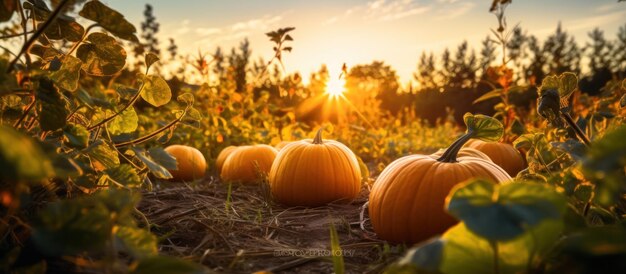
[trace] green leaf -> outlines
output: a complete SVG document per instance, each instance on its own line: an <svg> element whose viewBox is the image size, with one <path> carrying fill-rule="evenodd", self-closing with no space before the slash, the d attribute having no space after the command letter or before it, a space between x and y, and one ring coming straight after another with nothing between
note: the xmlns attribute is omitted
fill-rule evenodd
<svg viewBox="0 0 626 274"><path fill-rule="evenodd" d="M446 208L451 215L463 221L468 228L478 235L492 241L501 241L510 240L524 233L528 228L549 219L560 219L565 209L566 202L564 197L552 188L543 184L527 183L512 183L500 185L480 179L476 179L457 186L452 190L447 198Z"/></svg>
<svg viewBox="0 0 626 274"><path fill-rule="evenodd" d="M177 163L176 158L171 155L163 149L159 147L155 147L150 149L149 148L148 152L151 158L160 165L168 169L173 170L177 169Z"/></svg>
<svg viewBox="0 0 626 274"><path fill-rule="evenodd" d="M68 16L59 15L56 20L51 23L45 31L46 37L51 40L62 40L64 39L71 42L77 42L81 40L84 34L85 30L82 25L78 23L72 18ZM44 26L42 22L39 26L40 27Z"/></svg>
<svg viewBox="0 0 626 274"><path fill-rule="evenodd" d="M153 256L139 261L139 264L130 271L131 274L151 274L155 273L166 274L203 274L204 270L203 266L194 263L171 257L163 256Z"/></svg>
<svg viewBox="0 0 626 274"><path fill-rule="evenodd" d="M485 141L497 141L502 138L504 130L502 123L496 119L485 115L478 114L474 115L470 113L466 113L463 118L465 123L467 127L467 133L471 133L473 138L479 139Z"/></svg>
<svg viewBox="0 0 626 274"><path fill-rule="evenodd" d="M134 108L131 106L116 116L108 123L107 127L111 134L115 135L119 135L125 133L131 133L137 130L138 124L138 117Z"/></svg>
<svg viewBox="0 0 626 274"><path fill-rule="evenodd" d="M148 70L155 62L159 61L159 57L155 54L151 52L145 55L145 63Z"/></svg>
<svg viewBox="0 0 626 274"><path fill-rule="evenodd" d="M142 181L137 172L131 165L127 164L122 164L117 166L106 169L105 172L111 180L121 185L126 186L133 187L141 185Z"/></svg>
<svg viewBox="0 0 626 274"><path fill-rule="evenodd" d="M16 10L16 1L12 0L1 0L2 4L0 8L0 22L5 22L11 19L13 15L13 14Z"/></svg>
<svg viewBox="0 0 626 274"><path fill-rule="evenodd" d="M158 163L149 156L147 154L145 150L141 148L137 148L133 147L132 149L137 157L146 165L152 174L159 178L164 179L168 179L172 178L171 173L163 166ZM177 169L176 165L173 169ZM162 151L166 154L168 152ZM174 164L176 163L174 158ZM169 158L170 157L168 153Z"/></svg>
<svg viewBox="0 0 626 274"><path fill-rule="evenodd" d="M157 247L157 240L156 236L151 233L148 230L135 227L127 226L119 226L116 232L116 235L122 243L126 251L131 254L135 258L144 258L157 255L158 254Z"/></svg>
<svg viewBox="0 0 626 274"><path fill-rule="evenodd" d="M440 238L435 238L421 244L408 250L407 252L398 262L399 265L408 265L410 264L416 266L419 270L433 273L438 271L443 260L443 254L445 242Z"/></svg>
<svg viewBox="0 0 626 274"><path fill-rule="evenodd" d="M70 112L66 108L66 102L62 97L58 90L54 85L53 82L47 79L41 79L39 82L39 86L36 92L36 97L38 104L38 116L40 127L44 130L56 130L64 127L66 123L66 119Z"/></svg>
<svg viewBox="0 0 626 274"><path fill-rule="evenodd" d="M46 208L40 211L33 230L33 240L38 248L45 254L53 256L72 255L87 251L104 250L112 228L109 213L102 205L95 202L97 196L88 198L78 199L49 203Z"/></svg>
<svg viewBox="0 0 626 274"><path fill-rule="evenodd" d="M493 90L488 92L480 96L480 97L473 101L473 104L475 104L494 98L499 98L502 92L502 89L495 89Z"/></svg>
<svg viewBox="0 0 626 274"><path fill-rule="evenodd" d="M82 68L86 73L97 76L105 76L112 75L123 69L126 61L127 54L123 47L117 43L117 42L114 38L103 33L93 33L88 36L86 40L89 43L84 43L79 46L75 55L83 62ZM88 3L95 3L93 1Z"/></svg>
<svg viewBox="0 0 626 274"><path fill-rule="evenodd" d="M490 242L469 230L462 222L447 231L442 237L444 244L443 259L439 270L443 273L454 273L475 274L494 273L494 254ZM498 257L499 273L526 273L530 272L527 267L540 263L542 258L553 248L554 244L561 236L563 225L561 220L548 220L532 228L521 236L509 241L498 243Z"/></svg>
<svg viewBox="0 0 626 274"><path fill-rule="evenodd" d="M560 82L557 76L548 76L548 77L543 78L541 87L539 90L540 92L544 90L553 89L558 90L560 85Z"/></svg>
<svg viewBox="0 0 626 274"><path fill-rule="evenodd" d="M85 18L97 22L99 25L119 38L134 42L139 42L135 35L136 29L133 24L127 21L122 14L110 8L98 1L90 1L84 5L82 9L78 14Z"/></svg>
<svg viewBox="0 0 626 274"><path fill-rule="evenodd" d="M37 181L54 175L52 163L44 153L40 145L31 138L15 130L11 127L0 125L0 181L18 182L21 181Z"/></svg>
<svg viewBox="0 0 626 274"><path fill-rule="evenodd" d="M340 245L339 238L338 234L333 224L331 222L330 229L330 241L333 265L333 269L335 274L341 274L345 273L345 268L344 259L342 255L342 250Z"/></svg>
<svg viewBox="0 0 626 274"><path fill-rule="evenodd" d="M607 133L600 139L594 141L589 150L587 158L583 163L583 170L586 178L596 185L596 189L594 201L604 206L611 206L622 197L624 191L624 182L626 182L626 174L623 167L626 166L626 130L626 126L622 126Z"/></svg>
<svg viewBox="0 0 626 274"><path fill-rule="evenodd" d="M68 124L63 128L63 133L65 137L69 142L69 147L80 148L86 148L88 144L89 138L89 131L83 126L79 124Z"/></svg>
<svg viewBox="0 0 626 274"><path fill-rule="evenodd" d="M194 103L194 98L193 94L189 93L184 93L180 95L177 98L178 101L184 103L188 106L192 106Z"/></svg>
<svg viewBox="0 0 626 274"><path fill-rule="evenodd" d="M50 73L50 79L54 81L58 87L71 91L75 91L77 88L80 75L80 70L83 63L77 58L69 55L64 57L63 58L61 68L58 70Z"/></svg>
<svg viewBox="0 0 626 274"><path fill-rule="evenodd" d="M110 144L103 141L99 139L91 144L86 150L86 152L92 159L97 161L101 163L104 167L109 168L117 166L121 163L120 162L117 152Z"/></svg>
<svg viewBox="0 0 626 274"><path fill-rule="evenodd" d="M566 98L567 98L577 89L578 85L578 78L575 73L568 72L564 72L559 78L559 88L558 86L559 94L561 99Z"/></svg>
<svg viewBox="0 0 626 274"><path fill-rule="evenodd" d="M155 75L148 75L144 77L144 89L141 94L141 97L146 101L152 105L157 107L167 104L171 99L171 92L170 88L163 78L159 76Z"/></svg>

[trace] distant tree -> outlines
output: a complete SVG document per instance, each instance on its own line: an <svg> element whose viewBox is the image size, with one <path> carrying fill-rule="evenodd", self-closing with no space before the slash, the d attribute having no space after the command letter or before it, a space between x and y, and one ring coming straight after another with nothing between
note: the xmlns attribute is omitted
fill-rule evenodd
<svg viewBox="0 0 626 274"><path fill-rule="evenodd" d="M229 57L229 65L231 69L228 73L232 73L232 76L235 81L236 85L236 92L244 92L246 88L247 79L247 68L250 60L251 52L249 40L247 38L242 41L238 47L239 51L234 48L231 49L231 53Z"/></svg>
<svg viewBox="0 0 626 274"><path fill-rule="evenodd" d="M584 50L589 61L589 68L590 70L587 76L580 80L580 89L585 92L592 94L597 94L604 85L612 78L611 67L611 56L613 45L605 39L604 34L600 29L596 28L587 34L591 41L585 44Z"/></svg>
<svg viewBox="0 0 626 274"><path fill-rule="evenodd" d="M480 52L480 65L482 76L485 77L487 69L496 61L497 57L496 52L497 48L496 45L492 39L488 36L482 41L482 48Z"/></svg>
<svg viewBox="0 0 626 274"><path fill-rule="evenodd" d="M520 78L523 73L522 62L527 58L525 50L527 41L527 38L521 27L517 26L513 30L510 38L507 43L508 61L512 63L512 67L517 77L515 77L514 81Z"/></svg>
<svg viewBox="0 0 626 274"><path fill-rule="evenodd" d="M476 55L474 50L470 50L467 41L464 41L458 46L453 63L452 71L450 79L448 85L452 87L471 87L475 85L477 73L476 72L478 67Z"/></svg>
<svg viewBox="0 0 626 274"><path fill-rule="evenodd" d="M617 74L619 78L626 78L626 24L619 28L616 41L615 41L612 54L611 54L613 61L611 66L613 71Z"/></svg>
<svg viewBox="0 0 626 274"><path fill-rule="evenodd" d="M169 45L167 49L169 54L170 54L170 60L175 60L178 54L178 47L175 42L176 41L172 38L169 38Z"/></svg>
<svg viewBox="0 0 626 274"><path fill-rule="evenodd" d="M134 67L138 68L143 65L144 55L148 52L154 53L158 56L160 55L159 42L156 36L159 30L159 24L156 20L156 18L153 13L153 9L150 4L146 4L144 12L144 20L141 24L141 40L134 44L133 49L135 60Z"/></svg>
<svg viewBox="0 0 626 274"><path fill-rule="evenodd" d="M534 35L529 36L527 41L530 54L530 61L528 67L524 67L525 75L525 79L528 83L533 84L539 85L543 79L546 75L545 68L547 65L547 58L544 54L544 51L538 40Z"/></svg>
<svg viewBox="0 0 626 274"><path fill-rule="evenodd" d="M370 64L364 65L358 65L351 68L346 81L349 93L346 95L351 101L355 102L356 107L360 110L370 107L377 110L379 105L381 109L387 110L395 114L404 107L408 106L410 102L406 98L406 93L404 96L398 93L399 89L398 77L395 71L389 66L380 61L375 61Z"/></svg>
<svg viewBox="0 0 626 274"><path fill-rule="evenodd" d="M445 48L441 59L441 68L439 72L439 75L441 80L441 84L445 86L449 84L450 80L453 75L454 71L453 70L454 65L451 56L450 50L447 48Z"/></svg>
<svg viewBox="0 0 626 274"><path fill-rule="evenodd" d="M422 52L418 65L417 71L413 75L414 80L419 83L420 89L434 89L438 86L437 82L436 73L436 64L434 55L432 52L428 55L424 52Z"/></svg>
<svg viewBox="0 0 626 274"><path fill-rule="evenodd" d="M544 44L544 50L547 55L547 59L550 73L559 75L561 73L569 71L579 73L580 51L573 36L569 35L567 32L562 30L561 22L559 23L555 33L547 38Z"/></svg>

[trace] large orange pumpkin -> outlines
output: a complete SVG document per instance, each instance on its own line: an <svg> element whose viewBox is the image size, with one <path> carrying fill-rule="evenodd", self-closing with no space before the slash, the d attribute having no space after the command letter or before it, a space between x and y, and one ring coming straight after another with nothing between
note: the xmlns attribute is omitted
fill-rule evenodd
<svg viewBox="0 0 626 274"><path fill-rule="evenodd" d="M320 129L313 140L309 139L291 143L284 147L279 153L271 169L269 177L271 191L274 199L283 204L291 206L320 206L338 200L352 200L359 194L361 187L361 173L358 161L354 153L342 143L332 140L322 140L322 129Z"/></svg>
<svg viewBox="0 0 626 274"><path fill-rule="evenodd" d="M192 147L181 145L171 145L164 149L177 160L177 170L169 170L173 177L172 180L179 181L190 181L204 177L207 166L205 158L200 151Z"/></svg>
<svg viewBox="0 0 626 274"><path fill-rule="evenodd" d="M457 157L472 157L479 158L484 160L491 161L491 160L488 155L476 149L465 147L464 147L459 150ZM445 153L446 149L441 149L436 152L430 155L433 156L438 156L440 157Z"/></svg>
<svg viewBox="0 0 626 274"><path fill-rule="evenodd" d="M226 157L221 170L221 176L224 181L236 181L244 183L251 183L257 181L259 173L268 173L277 154L277 150L269 145L255 145L251 146L242 146L238 147Z"/></svg>
<svg viewBox="0 0 626 274"><path fill-rule="evenodd" d="M216 167L218 174L221 173L221 170L223 166L224 162L229 155L238 147L236 146L229 146L220 151L216 160Z"/></svg>
<svg viewBox="0 0 626 274"><path fill-rule="evenodd" d="M375 231L380 238L393 242L413 244L427 239L443 232L458 221L445 212L444 205L447 195L454 186L470 178L482 178L497 182L503 182L511 179L509 175L501 168L492 162L484 159L473 157L457 157L459 151L465 142L471 138L480 138L492 140L498 140L502 134L502 125L496 120L487 116L466 114L464 118L468 127L468 131L451 145L440 157L431 155L414 155L406 156L396 160L384 169L372 187L369 198L369 216Z"/></svg>
<svg viewBox="0 0 626 274"><path fill-rule="evenodd" d="M486 142L479 140L471 140L464 145L467 147L476 149L489 156L492 161L504 169L511 176L516 176L518 172L527 167L522 156L512 145L498 142Z"/></svg>

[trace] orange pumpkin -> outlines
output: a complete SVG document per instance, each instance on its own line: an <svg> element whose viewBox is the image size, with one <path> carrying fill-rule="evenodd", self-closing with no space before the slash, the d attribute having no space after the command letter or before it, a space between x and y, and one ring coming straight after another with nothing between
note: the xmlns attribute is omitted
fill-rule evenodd
<svg viewBox="0 0 626 274"><path fill-rule="evenodd" d="M271 169L269 177L271 191L274 199L283 204L291 206L320 206L338 200L352 200L359 194L361 187L361 173L358 160L354 153L342 143L332 140L322 140L322 129L320 129L313 140L309 139L291 143L282 149L279 153Z"/></svg>
<svg viewBox="0 0 626 274"><path fill-rule="evenodd" d="M238 147L236 146L228 146L220 151L216 160L216 168L218 173L220 173L223 166L224 162L229 155Z"/></svg>
<svg viewBox="0 0 626 274"><path fill-rule="evenodd" d="M281 149L290 143L292 143L292 141L283 141L279 142L277 145L273 146L278 150L280 151Z"/></svg>
<svg viewBox="0 0 626 274"><path fill-rule="evenodd" d="M224 181L236 181L244 183L250 183L255 182L258 178L258 172L268 173L277 154L277 150L269 145L254 145L252 146L242 146L238 147L226 157L221 170L221 176Z"/></svg>
<svg viewBox="0 0 626 274"><path fill-rule="evenodd" d="M464 148L461 148L457 155L457 157L472 157L479 158L484 160L491 161L491 160L488 155L476 149L466 147L462 147ZM441 149L436 152L430 155L433 156L437 156L441 157L444 153L446 149Z"/></svg>
<svg viewBox="0 0 626 274"><path fill-rule="evenodd" d="M489 156L492 161L504 169L511 176L516 176L518 172L527 167L521 154L510 144L497 142L486 142L479 140L471 140L464 145L469 148L473 148L478 150Z"/></svg>
<svg viewBox="0 0 626 274"><path fill-rule="evenodd" d="M499 139L502 134L502 125L496 120L487 116L466 114L465 119L468 126L468 131L451 145L440 157L431 155L414 155L406 156L396 160L386 167L374 183L369 196L369 216L374 229L380 238L393 242L413 244L427 239L443 232L458 221L445 212L444 206L447 195L454 186L470 178L482 178L497 182L504 182L512 179L505 171L491 161L475 157L457 157L460 150L464 143L471 138Z"/></svg>
<svg viewBox="0 0 626 274"><path fill-rule="evenodd" d="M164 149L177 160L177 170L169 170L173 177L172 180L179 181L190 181L204 177L207 166L205 158L200 151L192 147L181 145L171 145Z"/></svg>

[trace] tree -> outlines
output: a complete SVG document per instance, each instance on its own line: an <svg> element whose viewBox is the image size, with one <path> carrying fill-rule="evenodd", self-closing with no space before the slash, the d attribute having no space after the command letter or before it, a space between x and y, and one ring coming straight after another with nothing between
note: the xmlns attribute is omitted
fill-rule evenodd
<svg viewBox="0 0 626 274"><path fill-rule="evenodd" d="M588 37L592 40L586 44L583 50L587 53L587 57L589 60L589 69L590 67L589 75L580 80L580 89L585 92L592 94L597 94L604 85L612 78L611 67L611 56L613 45L605 39L604 34L600 29L596 28L594 30L588 33Z"/></svg>
<svg viewBox="0 0 626 274"><path fill-rule="evenodd" d="M249 40L246 38L240 43L239 48L239 52L234 48L231 49L231 53L229 57L229 65L231 69L228 73L232 73L232 76L235 81L236 85L236 91L241 92L245 91L246 86L247 82L247 68L250 60L251 52Z"/></svg>
<svg viewBox="0 0 626 274"><path fill-rule="evenodd" d="M436 65L434 55L432 52L428 55L424 52L422 52L418 65L418 70L413 75L414 80L419 83L420 89L435 89L438 85L436 79Z"/></svg>
<svg viewBox="0 0 626 274"><path fill-rule="evenodd" d="M612 57L613 61L611 66L613 71L617 74L619 78L626 78L626 24L619 28L618 35L613 48Z"/></svg>
<svg viewBox="0 0 626 274"><path fill-rule="evenodd" d="M347 98L360 110L365 109L371 109L375 110L379 108L390 111L395 114L409 103L404 96L398 93L399 88L398 77L395 71L389 65L385 65L383 61L375 61L370 64L364 65L358 65L351 68L347 76L346 83L348 90Z"/></svg>
<svg viewBox="0 0 626 274"><path fill-rule="evenodd" d="M520 26L516 26L513 30L512 35L507 44L508 55L509 61L513 63L512 65L517 77L515 77L514 81L522 77L519 75L522 74L522 61L526 59L525 49L527 38Z"/></svg>
<svg viewBox="0 0 626 274"><path fill-rule="evenodd" d="M564 72L572 72L579 73L580 51L573 36L570 36L567 32L562 30L561 24L559 22L555 33L547 38L544 44L544 50L547 55L547 60L549 65L550 73L558 75L562 74Z"/></svg>
<svg viewBox="0 0 626 274"><path fill-rule="evenodd" d="M159 30L159 24L156 20L156 18L153 14L153 9L150 4L146 4L144 12L144 17L145 21L141 23L141 28L142 32L140 38L141 36L142 41L139 41L134 44L133 51L135 59L134 67L137 68L143 65L144 55L148 52L156 54L158 56L160 56L159 42L156 36Z"/></svg>
<svg viewBox="0 0 626 274"><path fill-rule="evenodd" d="M530 53L530 62L528 66L524 68L525 74L525 80L531 84L535 84L539 85L543 79L546 75L545 70L547 60L543 49L540 45L538 39L532 35L528 37L528 46Z"/></svg>
<svg viewBox="0 0 626 274"><path fill-rule="evenodd" d="M497 48L493 40L488 36L482 41L482 48L480 52L480 66L482 73L482 77L486 77L486 72L493 62L495 62L497 57L496 52Z"/></svg>
<svg viewBox="0 0 626 274"><path fill-rule="evenodd" d="M470 50L467 41L464 41L458 46L454 61L453 60L454 65L452 69L450 80L448 84L451 87L472 87L476 84L477 68L478 68L476 55L474 50Z"/></svg>

